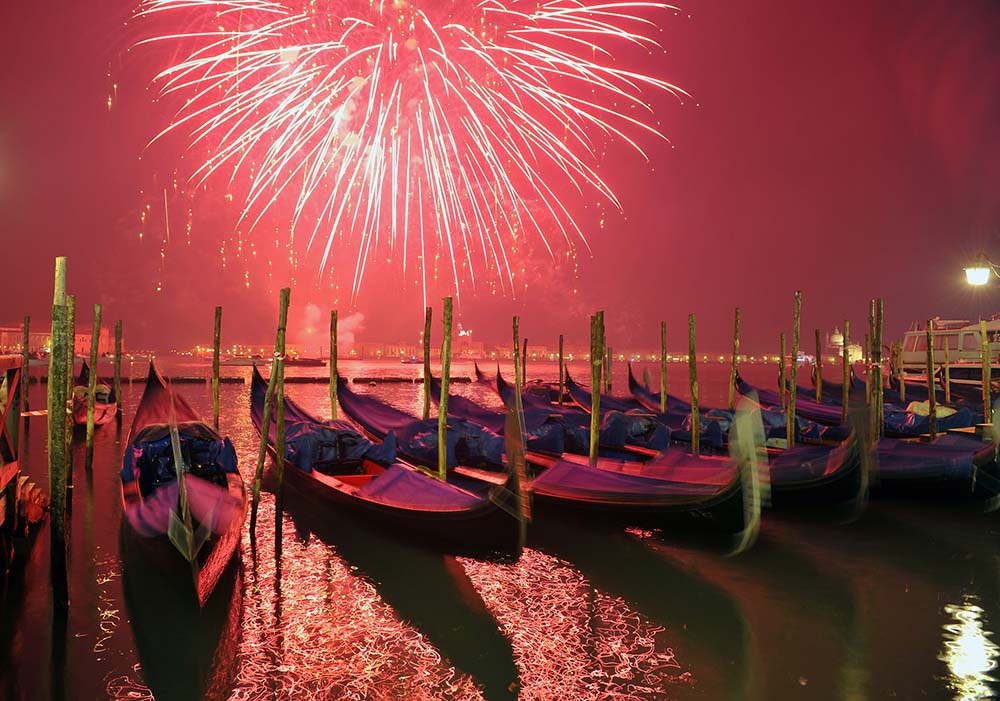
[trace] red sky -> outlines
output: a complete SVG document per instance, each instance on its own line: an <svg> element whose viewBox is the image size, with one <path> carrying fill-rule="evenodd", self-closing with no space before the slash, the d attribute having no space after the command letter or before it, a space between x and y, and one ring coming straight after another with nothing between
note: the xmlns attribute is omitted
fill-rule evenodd
<svg viewBox="0 0 1000 701"><path fill-rule="evenodd" d="M993 0L945 3L922 0L847 0L833 4L787 0L690 0L679 16L660 23L668 53L639 68L679 84L695 97L685 106L657 97L655 113L672 144L649 143L650 164L612 148L601 168L626 210L598 230L592 211L576 212L592 246L592 256L580 255L579 270L539 256L528 266L529 291L514 298L463 289L459 319L481 339L506 340L512 313L522 315L522 333L537 343L553 342L560 332L581 343L588 334L588 313L603 308L612 346L657 346L659 321L665 319L680 350L688 312L698 314L700 346L707 350L728 348L734 305L743 307L744 348L769 351L791 323L794 290L803 289L803 337L849 319L860 328L872 296L884 297L888 336L898 335L911 321L935 315L969 317L1000 311L1000 288L973 293L962 283L961 264L981 249L1000 259L1000 4ZM213 306L222 303L230 340L265 341L272 338L277 298L257 276L248 290L240 267L218 263L219 223L204 215L195 220L188 251L169 252L161 273L157 230L138 240L139 211L166 171L163 151L142 161L143 145L169 118L145 88L153 69L128 49L130 34L125 25L133 3L37 0L0 3L0 232L2 257L0 325L19 323L23 313L44 320L50 306L52 258L69 255L70 288L82 306L103 302L107 319L124 318L130 347L186 346L211 337ZM373 339L416 338L423 321L421 296L375 267L353 309L364 315L364 336ZM309 316L307 301L327 310L335 301L296 280L291 321L301 326ZM113 80L119 81L117 107L109 112L105 102ZM339 298L336 306L348 315L349 299Z"/></svg>

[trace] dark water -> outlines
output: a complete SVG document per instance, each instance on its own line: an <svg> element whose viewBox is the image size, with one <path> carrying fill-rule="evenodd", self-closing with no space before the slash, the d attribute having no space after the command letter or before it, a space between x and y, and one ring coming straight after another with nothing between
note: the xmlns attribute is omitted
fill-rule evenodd
<svg viewBox="0 0 1000 701"><path fill-rule="evenodd" d="M281 561L275 562L273 486L266 482L255 553L245 536L241 565L232 567L204 611L191 610L171 585L140 565L125 569L119 555L120 495L118 478L122 441L143 385L126 387L124 431L111 426L98 430L93 467L86 469L82 443L75 444L67 611L54 606L49 581L49 537L45 526L21 561L0 608L0 699L587 699L979 699L1000 696L995 629L1000 618L1000 528L997 517L918 503L877 501L854 523L842 524L822 514L767 514L756 547L738 557L725 557L716 546L671 540L671 535L601 528L578 522L534 522L523 558L515 565L447 557L407 545L334 514L292 489L286 491ZM248 416L249 384L222 384L222 429L234 440L248 484L254 469L258 444ZM29 475L47 486L44 419L34 419L22 462ZM423 401L417 384L362 387L418 412ZM330 411L324 384L289 384L287 393L324 416ZM717 405L724 402L724 365L704 367L702 400ZM341 364L346 376L418 374L419 366ZM208 385L177 386L208 417L212 413ZM750 365L744 373L753 381L773 383L773 369ZM204 375L205 368L165 362L167 374ZM473 384L458 384L458 393L495 402ZM528 376L555 377L555 365L535 365ZM671 365L672 385L681 385L683 365ZM44 403L44 386L32 386L32 403ZM472 367L458 363L453 373L470 376ZM248 376L248 368L226 368L226 374ZM625 389L624 377L615 377L617 392Z"/></svg>

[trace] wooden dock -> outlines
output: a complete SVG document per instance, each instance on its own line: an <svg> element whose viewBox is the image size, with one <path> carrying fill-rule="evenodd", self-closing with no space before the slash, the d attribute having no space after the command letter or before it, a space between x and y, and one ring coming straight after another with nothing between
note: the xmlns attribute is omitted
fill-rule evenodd
<svg viewBox="0 0 1000 701"><path fill-rule="evenodd" d="M2 590L17 550L16 545L26 540L33 528L42 518L48 507L48 497L19 469L18 458L22 435L22 420L20 408L21 394L21 366L22 360L21 356L0 355L0 592Z"/></svg>

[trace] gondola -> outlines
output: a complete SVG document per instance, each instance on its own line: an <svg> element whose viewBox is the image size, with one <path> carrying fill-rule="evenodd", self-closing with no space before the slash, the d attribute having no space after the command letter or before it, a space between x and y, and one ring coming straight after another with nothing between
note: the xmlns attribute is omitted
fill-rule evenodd
<svg viewBox="0 0 1000 701"><path fill-rule="evenodd" d="M928 431L928 417L889 409L886 404L885 436L876 443L872 456L873 473L870 487L873 496L897 495L928 496L937 500L945 499L969 503L990 512L1000 506L1000 468L997 442L985 443L977 438L943 433L930 442L917 442L907 437ZM939 417L937 424L940 431L968 426L970 410L966 407L950 417ZM823 407L835 413L839 422L842 408L835 406L810 402L812 406ZM764 402L777 400L777 393L761 391ZM753 389L740 379L737 387L743 394Z"/></svg>
<svg viewBox="0 0 1000 701"><path fill-rule="evenodd" d="M744 473L733 463L722 466L717 480L675 480L655 479L602 469L567 458L529 453L525 454L529 471L525 487L532 497L532 510L537 516L553 512L571 512L643 526L662 527L679 524L731 534L745 535L757 525L759 501L744 494ZM380 439L394 432L400 437L399 453L418 464L436 465L436 418L424 422L373 397L355 393L344 379L338 381L338 398L343 411L370 436ZM448 447L448 467L453 473L462 474L467 471L466 465L495 470L501 469L503 440L493 432L466 420L449 418ZM435 431L431 432L429 421L433 422Z"/></svg>
<svg viewBox="0 0 1000 701"><path fill-rule="evenodd" d="M124 514L122 549L126 562L153 562L168 577L187 589L200 606L204 606L233 557L241 540L241 528L246 514L246 495L233 444L205 424L184 398L172 392L151 361L149 375L129 433L120 474ZM175 457L178 453L185 468L178 475Z"/></svg>
<svg viewBox="0 0 1000 701"><path fill-rule="evenodd" d="M381 443L371 443L351 425L342 421L323 422L286 397L286 458L292 467L284 472L290 483L333 507L354 513L401 536L419 539L423 544L446 549L453 554L478 554L518 557L523 540L519 503L520 498L515 476L509 473L496 484L479 480L441 481L423 471L396 459L395 435L389 431L380 436ZM251 418L259 434L262 430L266 383L254 367L251 391ZM273 457L277 412L272 412L268 446Z"/></svg>
<svg viewBox="0 0 1000 701"><path fill-rule="evenodd" d="M891 437L910 437L929 433L929 420L927 416L906 410L896 405L884 404L884 435ZM834 426L842 423L842 406L815 401L797 395L796 404L796 414L817 423ZM971 427L974 423L973 412L967 407L962 407L945 416L937 416L937 427L939 431L946 431L950 429ZM754 387L737 375L737 390L744 395L754 393L761 404L766 407L779 407L782 402L778 392Z"/></svg>
<svg viewBox="0 0 1000 701"><path fill-rule="evenodd" d="M89 364L85 360L74 385L72 399L72 416L74 424L78 426L86 426L90 372ZM98 380L95 391L94 422L95 427L104 425L111 422L117 414L117 398L111 386Z"/></svg>
<svg viewBox="0 0 1000 701"><path fill-rule="evenodd" d="M772 506L779 508L810 505L839 505L865 498L866 482L861 452L856 434L852 432L840 443L818 444L800 444L788 449L769 451L768 463ZM701 475L701 479L709 479L709 475L721 476L720 467L728 463L728 457L714 456L693 456L679 446L674 446L642 462L601 460L602 468L661 479L692 479ZM601 395L601 406L609 405L610 410L621 411L637 410L644 406L636 399L631 400ZM567 392L581 407L589 404L590 392L577 385L567 376L566 380ZM455 398L449 398L449 408Z"/></svg>
<svg viewBox="0 0 1000 701"><path fill-rule="evenodd" d="M848 427L813 420L810 416L798 412L796 418L796 441L803 441L835 444L847 439L849 432ZM781 445L787 438L787 416L782 409L758 401L767 441ZM702 441L704 444L706 431L713 431L717 424L721 431L721 442L725 443L725 436L735 412L729 409L700 407ZM629 387L634 399L649 410L658 412L660 404L659 394L653 392L640 384L634 377L630 363L628 370ZM671 426L679 423L689 429L691 404L668 394L666 421ZM680 439L683 435L690 441L690 432L684 433L674 428L675 435Z"/></svg>
<svg viewBox="0 0 1000 701"><path fill-rule="evenodd" d="M937 500L946 499L970 503L985 511L992 511L1000 507L1000 445L996 442L985 443L978 438L956 434L943 434L929 442L917 442L893 438L881 438L875 446L875 471L872 488L875 495L890 494L925 495Z"/></svg>

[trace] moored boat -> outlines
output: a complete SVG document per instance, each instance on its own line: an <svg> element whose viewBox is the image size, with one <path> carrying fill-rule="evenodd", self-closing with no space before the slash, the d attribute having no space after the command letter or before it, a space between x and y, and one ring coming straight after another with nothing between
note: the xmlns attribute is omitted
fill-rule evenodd
<svg viewBox="0 0 1000 701"><path fill-rule="evenodd" d="M494 555L518 557L523 541L523 527L520 515L520 496L515 475L508 474L496 484L480 480L441 481L423 471L396 459L396 435L390 431L383 435L381 443L372 443L354 429L352 425L342 421L321 421L286 396L286 458L292 467L285 470L286 479L298 488L335 508L353 512L370 522L406 537L419 539L422 544L456 553ZM251 391L251 417L258 432L262 431L266 384L255 367ZM267 442L273 456L276 419L273 412Z"/></svg>
<svg viewBox="0 0 1000 701"><path fill-rule="evenodd" d="M129 433L120 474L124 514L122 546L124 559L151 561L167 576L190 590L190 595L203 607L236 552L246 511L246 495L234 447L228 438L223 438L200 418L183 397L173 393L151 362L147 382Z"/></svg>
<svg viewBox="0 0 1000 701"><path fill-rule="evenodd" d="M86 426L87 422L90 369L88 363L84 361L74 386L72 398L72 416L74 424L80 426ZM94 413L94 426L101 426L111 422L117 414L117 400L113 388L108 384L99 380L96 382Z"/></svg>
<svg viewBox="0 0 1000 701"><path fill-rule="evenodd" d="M671 525L737 534L745 541L758 526L759 500L744 491L745 471L736 462L722 466L719 480L681 480L657 479L607 470L560 456L529 453L525 455L528 471L525 488L532 495L532 513L547 515L551 512L589 512L590 516L636 525L669 529ZM379 439L393 431L399 436L408 436L399 443L399 453L419 464L436 465L436 419L422 421L371 396L356 394L342 377L339 381L338 398L345 413L368 434ZM494 433L467 420L449 418L448 445L448 467L453 473L464 474L468 463L489 470L502 470L504 440Z"/></svg>
<svg viewBox="0 0 1000 701"><path fill-rule="evenodd" d="M772 505L778 507L825 504L833 505L864 500L866 485L861 455L856 434L852 431L842 441L819 444L798 444L789 448L768 451L768 468ZM642 476L667 479L692 479L718 473L719 467L729 461L728 456L693 456L681 446L673 445L644 462L621 462L617 469ZM620 412L646 412L646 416L661 421L669 420L668 414L652 413L645 403L652 404L653 396L647 391L643 394L629 367L630 386L637 398L631 399L601 395L601 406ZM567 392L580 407L589 407L592 393L577 384L567 375L566 380ZM712 419L710 414L703 419L703 426L712 421L727 428L735 418L735 411L713 410L718 418ZM668 398L668 406L678 406L682 402L674 398ZM605 468L610 467L609 461L604 461ZM641 403L640 396L647 401Z"/></svg>

